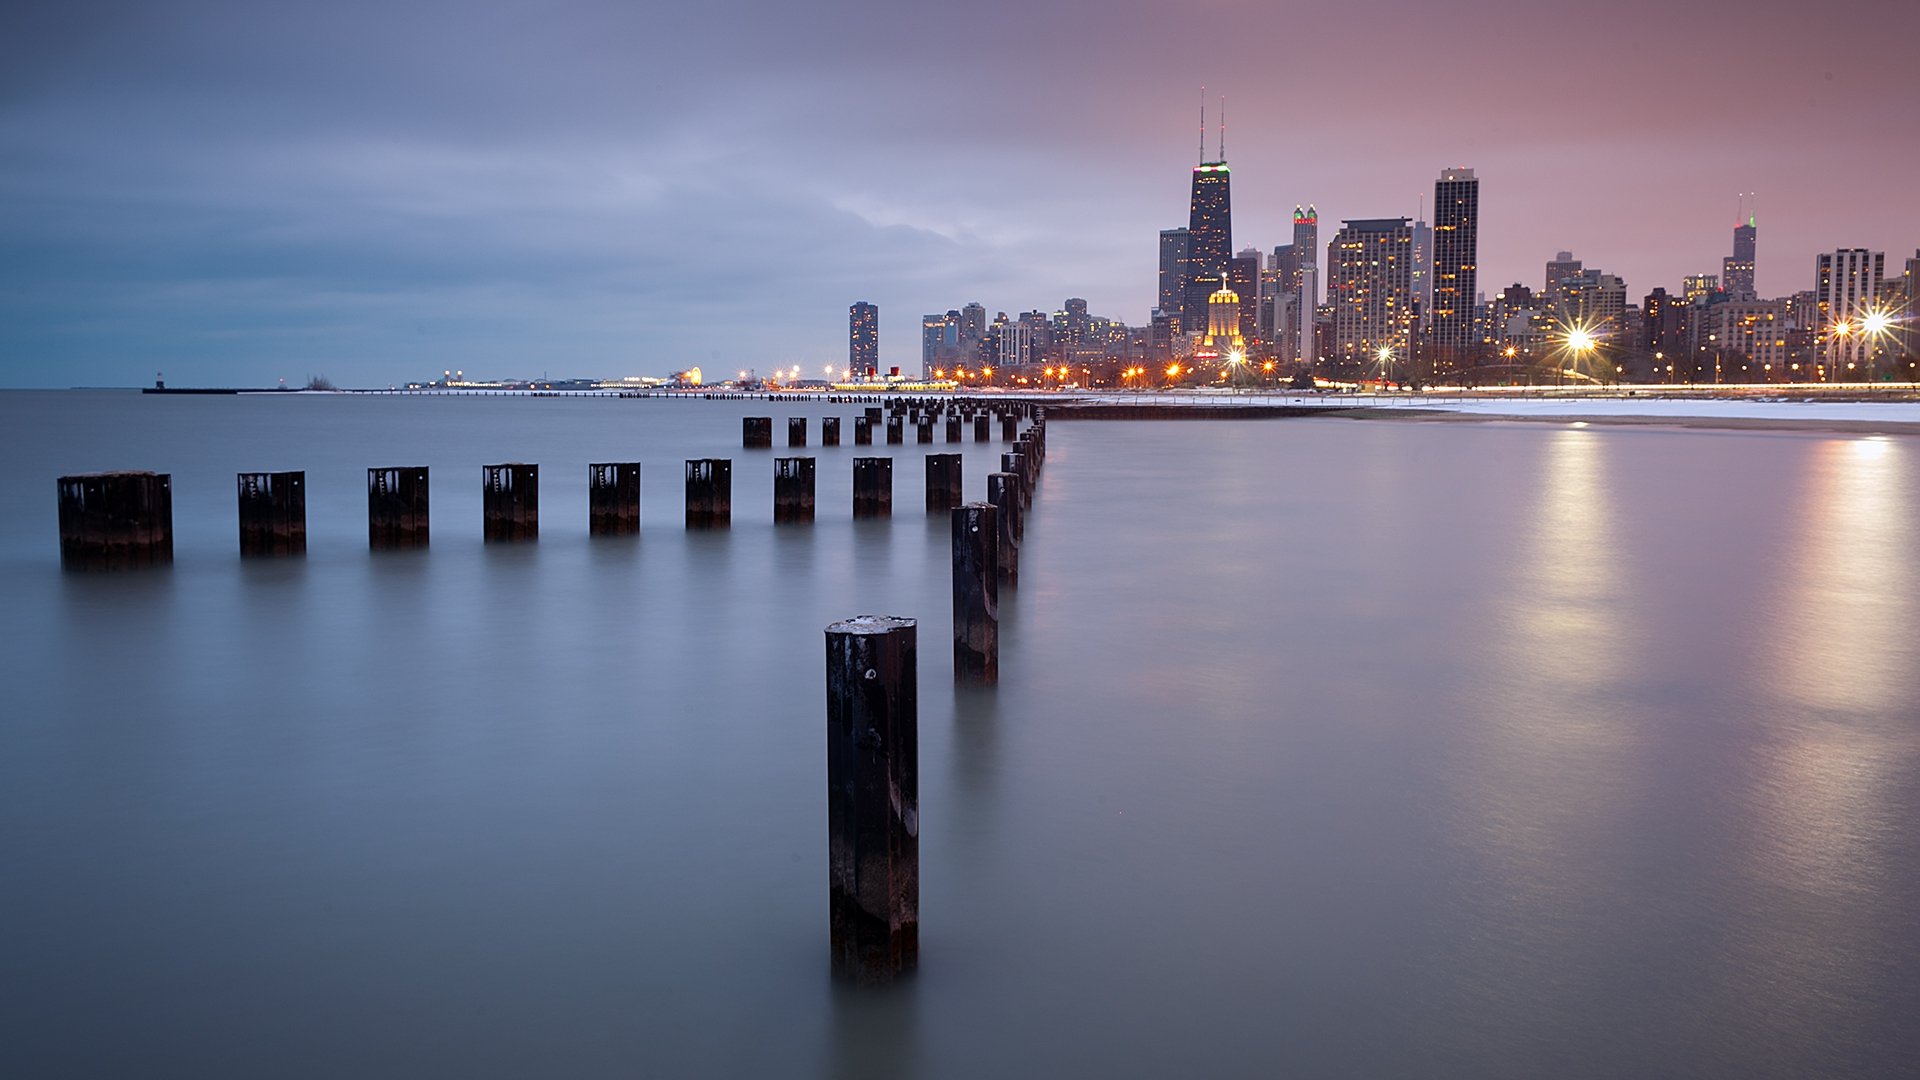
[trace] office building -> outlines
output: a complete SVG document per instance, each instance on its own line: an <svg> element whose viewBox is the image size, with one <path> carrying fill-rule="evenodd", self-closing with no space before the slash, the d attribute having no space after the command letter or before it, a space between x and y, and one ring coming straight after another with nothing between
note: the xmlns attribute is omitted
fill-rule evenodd
<svg viewBox="0 0 1920 1080"><path fill-rule="evenodd" d="M1866 318L1875 311L1884 268L1885 254L1855 247L1817 255L1815 293L1816 342L1827 381L1847 381L1867 375L1867 367L1885 342L1862 330Z"/></svg>
<svg viewBox="0 0 1920 1080"><path fill-rule="evenodd" d="M1189 229L1182 227L1159 232L1159 263L1157 309L1171 316L1177 316L1181 309L1184 292L1187 265L1189 257Z"/></svg>
<svg viewBox="0 0 1920 1080"><path fill-rule="evenodd" d="M1478 348L1471 312L1477 297L1478 182L1472 169L1444 169L1435 185L1431 300L1426 311L1440 365L1465 363Z"/></svg>
<svg viewBox="0 0 1920 1080"><path fill-rule="evenodd" d="M1346 220L1328 247L1328 303L1332 311L1331 359L1349 374L1364 373L1377 363L1382 348L1404 362L1408 357L1413 327L1412 246L1412 220L1400 218Z"/></svg>
<svg viewBox="0 0 1920 1080"><path fill-rule="evenodd" d="M876 374L879 369L878 334L878 307L865 301L851 304L849 328L849 375Z"/></svg>

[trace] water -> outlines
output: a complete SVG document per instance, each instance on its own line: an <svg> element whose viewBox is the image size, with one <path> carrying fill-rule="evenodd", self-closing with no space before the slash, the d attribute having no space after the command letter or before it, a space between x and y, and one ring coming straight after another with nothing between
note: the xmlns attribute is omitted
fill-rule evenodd
<svg viewBox="0 0 1920 1080"><path fill-rule="evenodd" d="M1880 1077L1920 1061L1920 705L1920 441L1812 435L1329 420L1055 424L1017 591L1002 600L1002 685L984 694L950 689L945 521L918 512L927 448L820 448L818 523L772 528L770 452L739 449L739 416L855 415L854 407L657 401L143 397L137 394L0 394L8 473L0 485L0 929L0 1074L11 1076L980 1076ZM837 993L827 980L822 627L867 610L921 618L922 972L897 993ZM57 570L54 476L130 466L174 474L177 564L169 571L85 577ZM311 552L303 561L238 561L232 473L306 468ZM365 550L365 466L432 466L433 548L375 557ZM515 459L542 463L542 538L534 545L480 543L479 465ZM586 537L585 463L644 460L643 536ZM681 459L735 458L735 528L690 536L679 527ZM851 457L897 456L892 521L849 520ZM1002 447L962 443L971 496Z"/></svg>

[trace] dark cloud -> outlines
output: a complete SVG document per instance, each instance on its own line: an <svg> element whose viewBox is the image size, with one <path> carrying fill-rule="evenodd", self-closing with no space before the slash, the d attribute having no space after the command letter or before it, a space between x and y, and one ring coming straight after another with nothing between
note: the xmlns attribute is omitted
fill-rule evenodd
<svg viewBox="0 0 1920 1080"><path fill-rule="evenodd" d="M843 357L846 304L879 302L888 360L914 361L918 315L976 299L1009 311L1086 295L1097 310L1138 322L1151 302L1156 230L1183 222L1199 83L1229 95L1238 245L1279 243L1294 202L1318 202L1325 219L1412 212L1442 165L1474 165L1483 182L1482 286L1533 280L1559 247L1626 276L1635 293L1719 263L1737 190L1760 191L1762 290L1806 288L1816 249L1865 244L1898 253L1920 239L1906 183L1919 163L1903 61L1920 23L1912 5L1824 4L1820 13L1674 5L1189 3L1134 9L1108 3L619 5L502 3L274 5L270 3L35 4L0 39L0 381L18 386L137 381L166 365L184 381L260 381L322 363L340 380L382 384L455 365L485 371L663 372L687 360L823 364Z"/></svg>

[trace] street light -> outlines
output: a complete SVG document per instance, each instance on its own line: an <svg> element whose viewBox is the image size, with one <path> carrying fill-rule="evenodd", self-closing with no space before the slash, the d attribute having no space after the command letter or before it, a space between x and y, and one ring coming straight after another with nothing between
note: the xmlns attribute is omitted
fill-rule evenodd
<svg viewBox="0 0 1920 1080"><path fill-rule="evenodd" d="M1389 345L1382 345L1376 355L1382 366L1382 391L1386 390L1390 381L1390 365L1394 358L1394 349Z"/></svg>

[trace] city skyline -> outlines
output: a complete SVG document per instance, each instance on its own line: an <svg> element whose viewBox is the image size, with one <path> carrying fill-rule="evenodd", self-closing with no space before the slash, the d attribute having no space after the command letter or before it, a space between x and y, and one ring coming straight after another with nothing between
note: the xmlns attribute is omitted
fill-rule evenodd
<svg viewBox="0 0 1920 1080"><path fill-rule="evenodd" d="M1920 160L1898 92L1899 43L1920 30L1914 10L1838 3L1813 20L1773 11L1673 11L1629 3L1598 16L1484 5L1431 30L1487 59L1447 73L1487 113L1478 124L1442 126L1421 119L1424 63L1386 72L1366 93L1326 93L1383 12L1218 4L1244 28L1204 65L1164 55L1189 16L1154 12L1123 30L1104 26L1094 5L985 6L969 34L858 4L801 13L746 4L665 19L602 5L504 9L481 18L450 8L265 11L216 3L190 8L108 4L40 14L9 42L0 150L11 164L0 185L0 385L139 384L161 368L178 382L264 384L321 372L343 383L390 383L455 367L492 373L662 374L688 365L825 367L846 354L846 305L863 298L883 309L882 366L918 364L914 319L973 299L1010 312L1072 296L1138 327L1155 304L1155 236L1179 224L1193 163L1193 94L1202 83L1232 106L1233 250L1286 243L1294 205L1314 204L1327 222L1418 215L1440 169L1470 165L1480 181L1477 291L1490 298L1564 249L1624 279L1632 299L1722 269L1742 198L1759 220L1755 290L1764 298L1813 288L1818 254L1865 247L1900 265L1920 240L1920 220L1904 191ZM1316 42L1286 76L1260 73L1261 42L1284 30ZM1562 85L1575 40L1596 100L1576 111L1540 89ZM991 88L968 76L973 39L993 41L1012 74ZM1770 76L1731 95L1718 59L1732 53ZM1417 30L1411 9L1382 6ZM1859 162L1840 183L1832 162Z"/></svg>

